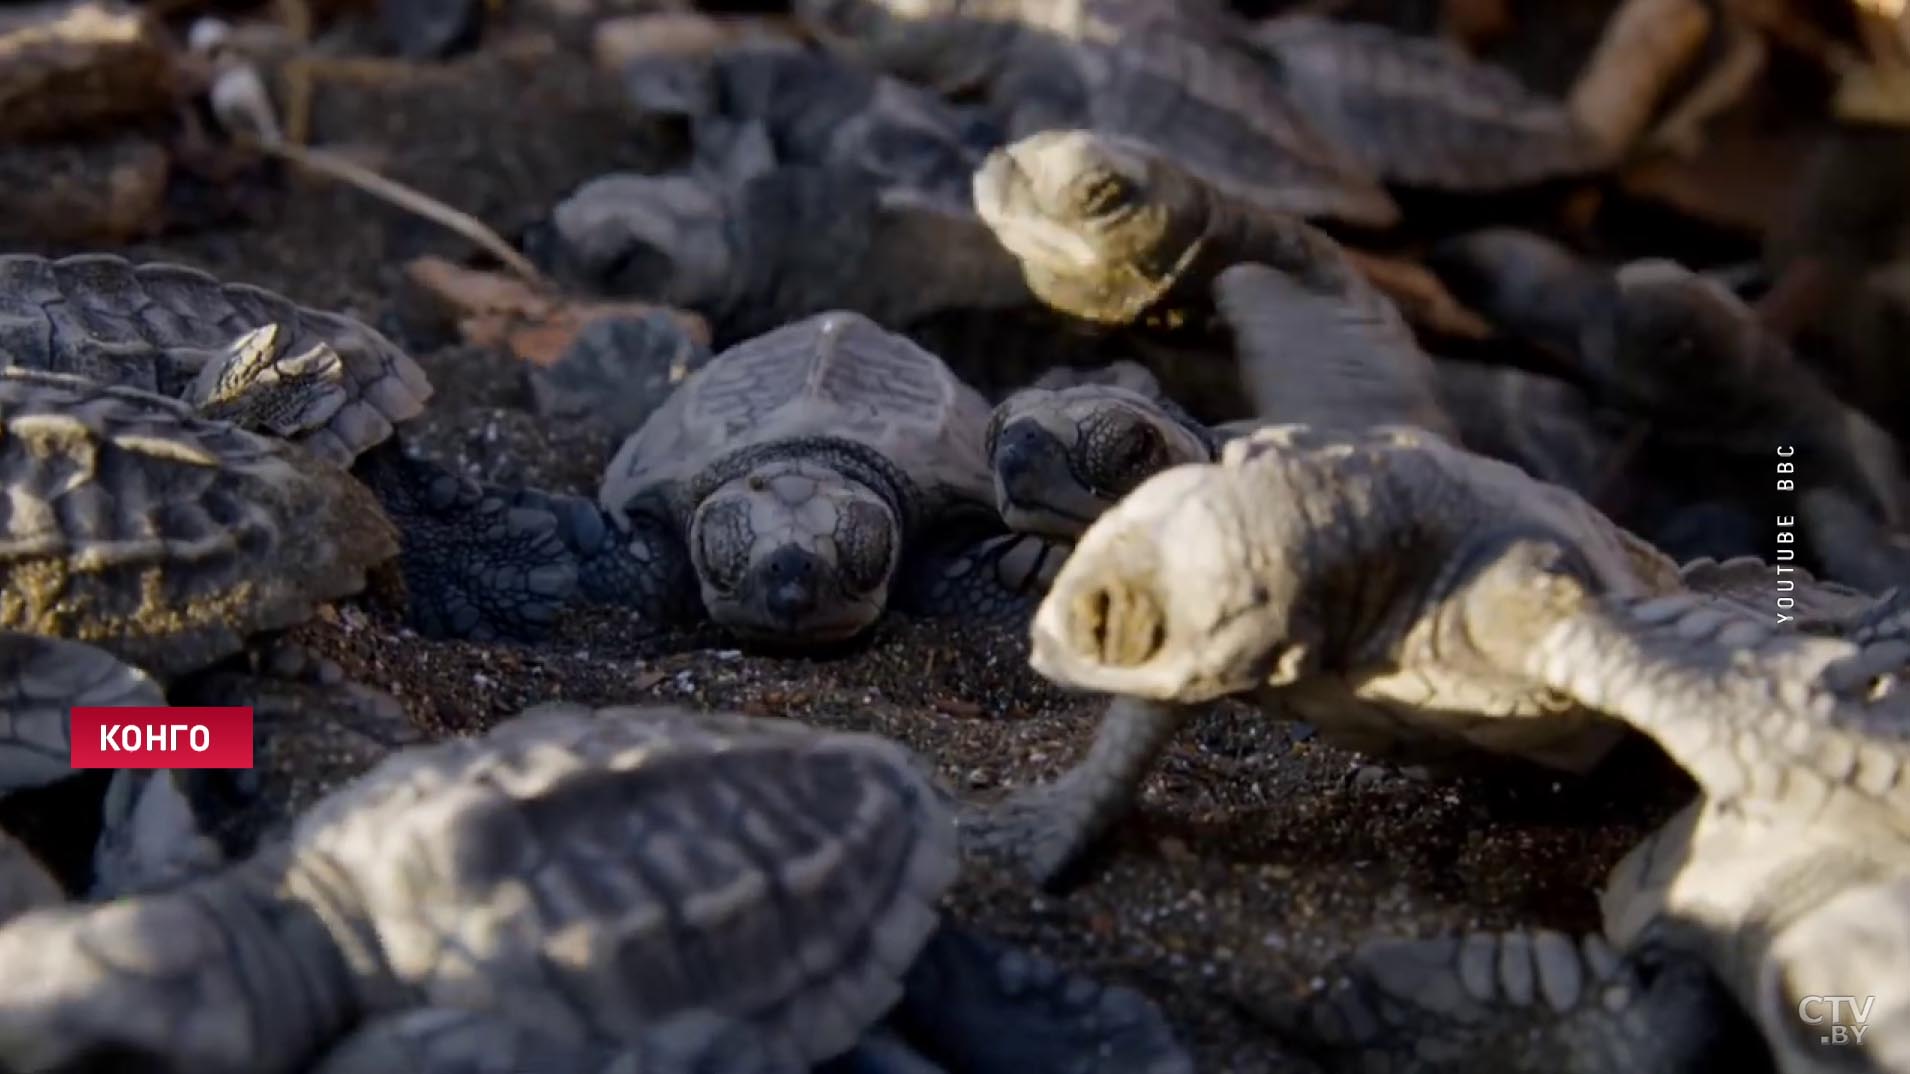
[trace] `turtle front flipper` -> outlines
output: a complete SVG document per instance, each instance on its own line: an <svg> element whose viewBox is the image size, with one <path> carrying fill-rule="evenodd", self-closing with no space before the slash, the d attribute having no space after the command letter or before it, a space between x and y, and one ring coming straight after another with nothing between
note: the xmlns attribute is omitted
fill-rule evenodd
<svg viewBox="0 0 1910 1074"><path fill-rule="evenodd" d="M284 1074L295 1070L350 1022L354 1012L346 966L317 915L279 895L282 860L271 856L172 893L90 905L71 904L33 910L0 927L0 961L11 970L0 985L0 1068L24 1072L93 1068L88 1061L121 1060L131 1069L189 1070L206 1074Z"/></svg>
<svg viewBox="0 0 1910 1074"><path fill-rule="evenodd" d="M296 354L286 354L278 325L269 324L243 334L209 360L185 391L184 399L204 417L229 421L241 427L289 439L322 428L351 398L345 385L346 371L340 355L325 342L314 342L310 348Z"/></svg>
<svg viewBox="0 0 1910 1074"><path fill-rule="evenodd" d="M513 495L512 504L548 513L557 521L557 534L575 561L578 596L596 604L634 608L649 624L664 625L692 621L701 609L697 578L686 548L670 527L642 512L633 512L626 526L589 498L520 489Z"/></svg>
<svg viewBox="0 0 1910 1074"><path fill-rule="evenodd" d="M1848 638L1801 634L1778 622L1792 596L1774 591L1769 616L1757 616L1727 602L1688 592L1652 598L1598 594L1556 545L1535 542L1513 547L1468 582L1463 622L1483 656L1585 706L1621 720L1655 740L1712 798L1723 800L1753 799L1758 807L1824 811L1895 841L1910 836L1910 782L1900 778L1907 765L1903 730L1910 722L1899 683L1910 649L1898 630L1854 630Z"/></svg>
<svg viewBox="0 0 1910 1074"><path fill-rule="evenodd" d="M157 684L143 672L92 646L28 633L0 632L0 794L39 786L71 775L70 715L74 706L161 705L165 699Z"/></svg>
<svg viewBox="0 0 1910 1074"><path fill-rule="evenodd" d="M1305 251L1287 271L1256 264L1240 264L1223 271L1214 282L1215 303L1234 334L1241 373L1261 417L1270 421L1304 422L1319 429L1355 429L1386 425L1412 425L1457 441L1455 426L1438 401L1433 363L1419 347L1398 309L1372 286L1331 239L1306 229L1295 233Z"/></svg>
<svg viewBox="0 0 1910 1074"><path fill-rule="evenodd" d="M810 1068L797 1053L755 1033L741 1022L717 1035L734 1045L718 1055L672 1055L648 1049L595 1042L577 1042L484 1012L442 1007L426 1007L369 1022L340 1043L312 1068L311 1074L602 1074L687 1074L699 1070L746 1070L754 1074L806 1074Z"/></svg>
<svg viewBox="0 0 1910 1074"><path fill-rule="evenodd" d="M0 830L0 926L33 908L58 905L66 900L64 889L32 851L5 831Z"/></svg>
<svg viewBox="0 0 1910 1074"><path fill-rule="evenodd" d="M1005 861L1042 887L1055 883L1133 803L1158 754L1195 709L1116 695L1111 699L1086 758L1054 782L1026 787L991 805L972 809L960 818L964 850L971 855Z"/></svg>
<svg viewBox="0 0 1910 1074"><path fill-rule="evenodd" d="M1010 623L1026 618L1039 603L1072 546L1070 542L1034 533L1000 533L1000 524L958 520L943 533L927 535L929 546L901 566L905 576L898 602L905 610L929 616L945 616L974 621Z"/></svg>
<svg viewBox="0 0 1910 1074"><path fill-rule="evenodd" d="M489 489L427 461L408 456L394 441L363 454L353 472L376 493L401 535L401 564L412 624L426 636L536 640L577 590L577 568L558 533L558 522L547 512L512 506L508 494Z"/></svg>
<svg viewBox="0 0 1910 1074"><path fill-rule="evenodd" d="M1274 1008L1268 1015L1285 1037L1332 1068L1372 1074L1688 1074L1693 1071L1756 1069L1731 1063L1729 1043L1743 1020L1701 960L1654 949L1623 957L1595 934L1574 939L1548 929L1417 939L1371 940L1324 975L1325 987Z"/></svg>
<svg viewBox="0 0 1910 1074"><path fill-rule="evenodd" d="M986 1071L992 1074L1045 1074L1056 1071L1094 1071L1100 1074L1192 1074L1195 1065L1158 1009L1137 991L1098 983L1040 956L945 925L933 936L904 981L904 995L889 1019L907 1041L949 1071Z"/></svg>

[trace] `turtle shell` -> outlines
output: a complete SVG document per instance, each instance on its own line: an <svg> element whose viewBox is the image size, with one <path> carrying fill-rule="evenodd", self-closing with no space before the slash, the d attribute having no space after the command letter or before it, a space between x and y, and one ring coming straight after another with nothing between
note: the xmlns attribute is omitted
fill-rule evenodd
<svg viewBox="0 0 1910 1074"><path fill-rule="evenodd" d="M397 534L370 491L343 470L282 441L197 417L184 403L146 392L100 384L81 377L13 369L0 376L0 545L0 628L91 643L164 679L205 666L239 650L250 635L301 623L318 605L362 589L367 569L398 553Z"/></svg>
<svg viewBox="0 0 1910 1074"><path fill-rule="evenodd" d="M914 515L954 500L992 503L992 480L982 442L991 408L983 397L956 377L942 360L898 333L890 332L860 314L837 311L808 317L732 347L687 379L661 408L622 445L608 468L599 495L604 507L619 514L640 498L661 491L679 514L692 508L707 490L786 450L823 451L833 444L890 477L907 513Z"/></svg>
<svg viewBox="0 0 1910 1074"><path fill-rule="evenodd" d="M279 345L293 355L323 343L338 354L344 373L345 402L323 425L295 438L314 453L343 465L390 436L394 425L419 414L432 391L424 371L400 348L366 325L343 315L304 308L275 293L249 285L224 283L198 270L167 263L138 264L110 255L84 255L55 259L31 255L0 255L0 366L79 375L180 399L206 361L248 331L276 325Z"/></svg>
<svg viewBox="0 0 1910 1074"><path fill-rule="evenodd" d="M958 874L957 833L948 807L902 746L874 736L825 732L795 723L659 707L592 711L569 703L534 707L486 736L406 750L315 806L294 828L290 860L320 862L324 875L349 877L356 929L376 938L367 969L423 1004L525 1014L565 1035L652 1046L699 1069L763 1069L722 1051L743 1036L811 1064L844 1052L901 996L901 980L937 924L937 902Z"/></svg>

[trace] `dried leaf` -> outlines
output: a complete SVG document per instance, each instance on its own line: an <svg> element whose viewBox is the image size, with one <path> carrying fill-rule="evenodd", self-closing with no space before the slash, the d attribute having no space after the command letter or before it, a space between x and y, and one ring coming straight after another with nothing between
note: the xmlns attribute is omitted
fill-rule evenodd
<svg viewBox="0 0 1910 1074"><path fill-rule="evenodd" d="M482 346L504 346L520 359L545 368L555 363L586 324L603 317L634 317L665 308L691 338L706 346L711 338L708 323L698 314L640 302L588 300L541 293L513 276L461 267L439 257L422 257L406 267L407 278L455 319L464 340Z"/></svg>

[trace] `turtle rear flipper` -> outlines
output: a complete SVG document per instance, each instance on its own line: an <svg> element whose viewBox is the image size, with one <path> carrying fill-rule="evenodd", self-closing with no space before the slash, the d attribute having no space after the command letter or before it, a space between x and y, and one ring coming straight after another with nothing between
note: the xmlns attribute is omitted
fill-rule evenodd
<svg viewBox="0 0 1910 1074"><path fill-rule="evenodd" d="M325 426L351 398L345 387L346 370L339 353L322 341L295 355L284 353L277 324L268 324L241 335L205 365L186 390L184 400L204 417L229 421L245 428L290 439Z"/></svg>
<svg viewBox="0 0 1910 1074"><path fill-rule="evenodd" d="M159 705L166 700L156 682L143 672L92 646L28 633L0 632L0 794L39 786L71 775L70 715L73 707Z"/></svg>
<svg viewBox="0 0 1910 1074"><path fill-rule="evenodd" d="M487 488L429 462L409 456L393 441L364 454L353 472L374 491L401 533L401 563L412 624L427 636L534 640L541 636L577 589L577 568L559 535L557 522L549 513L511 505L511 494Z"/></svg>
<svg viewBox="0 0 1910 1074"><path fill-rule="evenodd" d="M1326 974L1327 988L1277 1007L1268 1014L1282 1034L1335 1069L1381 1072L1529 1074L1688 1074L1695 1071L1757 1069L1733 1064L1730 1030L1743 1024L1730 999L1699 959L1653 949L1622 957L1595 934L1575 939L1551 930L1369 941ZM1748 1030L1734 1039L1755 1039Z"/></svg>
<svg viewBox="0 0 1910 1074"><path fill-rule="evenodd" d="M1039 956L945 925L934 934L904 981L904 996L889 1019L909 1042L949 1071L1019 1074L1093 1070L1102 1074L1192 1074L1195 1065L1155 1006L1133 989L1102 985Z"/></svg>

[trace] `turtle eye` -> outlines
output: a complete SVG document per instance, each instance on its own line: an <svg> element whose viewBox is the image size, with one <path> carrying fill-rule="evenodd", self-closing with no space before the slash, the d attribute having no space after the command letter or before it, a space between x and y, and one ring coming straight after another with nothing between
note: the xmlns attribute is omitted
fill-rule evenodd
<svg viewBox="0 0 1910 1074"><path fill-rule="evenodd" d="M1112 500L1122 496L1167 465L1166 447L1161 433L1152 423L1124 413L1105 415L1085 428L1085 470L1094 491Z"/></svg>
<svg viewBox="0 0 1910 1074"><path fill-rule="evenodd" d="M857 593L868 593L880 588L890 577L894 546L894 521L888 513L870 503L852 502L845 507L841 521L834 535L839 569L845 582Z"/></svg>
<svg viewBox="0 0 1910 1074"><path fill-rule="evenodd" d="M703 512L697 523L697 548L701 578L722 593L733 593L740 587L749 567L754 535L749 523L749 509L747 504L733 501L713 505Z"/></svg>

